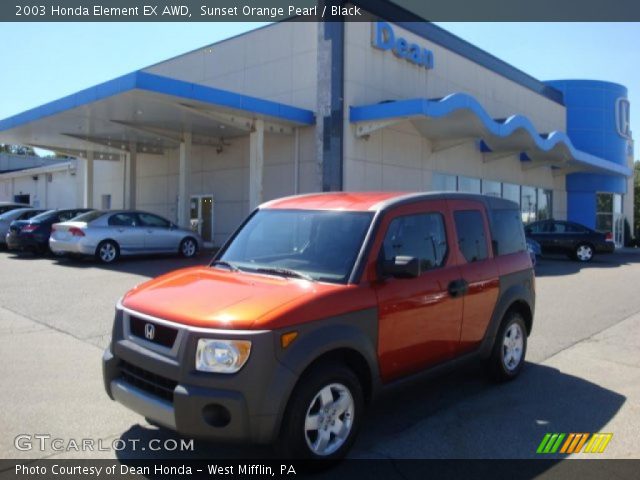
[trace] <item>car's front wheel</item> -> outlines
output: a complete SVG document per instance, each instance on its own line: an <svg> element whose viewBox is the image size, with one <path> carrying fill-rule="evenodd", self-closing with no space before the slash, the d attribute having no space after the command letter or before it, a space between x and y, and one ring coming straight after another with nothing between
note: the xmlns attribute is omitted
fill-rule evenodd
<svg viewBox="0 0 640 480"><path fill-rule="evenodd" d="M280 453L288 457L310 459L337 460L345 455L353 443L362 420L364 405L362 389L359 379L349 368L338 363L331 363L319 366L303 377L290 399L283 423L279 441Z"/></svg>
<svg viewBox="0 0 640 480"><path fill-rule="evenodd" d="M574 258L581 262L588 262L592 260L594 255L594 250L592 246L588 244L579 244L576 248L574 252Z"/></svg>
<svg viewBox="0 0 640 480"><path fill-rule="evenodd" d="M509 311L505 317L499 330L489 362L489 370L492 377L498 381L507 381L516 377L520 372L524 365L527 346L527 332L524 320L521 314L515 311Z"/></svg>
<svg viewBox="0 0 640 480"><path fill-rule="evenodd" d="M180 254L185 258L192 258L197 254L198 250L198 245L195 239L190 237L183 239L180 245Z"/></svg>
<svg viewBox="0 0 640 480"><path fill-rule="evenodd" d="M117 243L111 240L106 240L101 242L98 246L96 250L96 256L99 261L105 264L110 264L114 262L119 258L120 252L119 247Z"/></svg>

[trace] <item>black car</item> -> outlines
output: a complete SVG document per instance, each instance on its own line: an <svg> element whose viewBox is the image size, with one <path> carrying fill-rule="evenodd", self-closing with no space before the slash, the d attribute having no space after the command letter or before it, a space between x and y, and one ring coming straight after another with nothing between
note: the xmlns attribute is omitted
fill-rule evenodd
<svg viewBox="0 0 640 480"><path fill-rule="evenodd" d="M563 253L580 262L587 262L592 260L595 253L612 253L615 249L612 233L603 234L578 223L565 221L549 220L544 220L525 225L525 233L527 237L537 241L540 245L543 253Z"/></svg>
<svg viewBox="0 0 640 480"><path fill-rule="evenodd" d="M91 211L93 209L82 208L77 209L49 210L28 220L21 220L12 222L6 237L7 248L10 250L29 250L39 253L45 253L49 248L49 238L51 234L52 225L56 223L67 221L83 213Z"/></svg>

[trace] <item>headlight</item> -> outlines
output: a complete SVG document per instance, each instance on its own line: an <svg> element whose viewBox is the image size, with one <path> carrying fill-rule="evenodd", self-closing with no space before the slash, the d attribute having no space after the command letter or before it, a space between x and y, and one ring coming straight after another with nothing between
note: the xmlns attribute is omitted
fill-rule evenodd
<svg viewBox="0 0 640 480"><path fill-rule="evenodd" d="M251 346L251 342L246 340L230 340L198 339L196 355L196 370L207 372L228 373L234 373L240 370L246 362L250 354Z"/></svg>

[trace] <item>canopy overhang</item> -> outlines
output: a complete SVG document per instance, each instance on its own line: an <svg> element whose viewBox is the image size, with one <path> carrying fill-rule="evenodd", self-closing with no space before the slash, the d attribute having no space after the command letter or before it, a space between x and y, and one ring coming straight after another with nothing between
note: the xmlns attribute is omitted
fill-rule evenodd
<svg viewBox="0 0 640 480"><path fill-rule="evenodd" d="M253 130L255 120L262 120L265 132L288 134L296 127L312 125L316 122L312 111L206 86L137 71L0 121L0 142L26 145L51 150L76 157L85 157L91 152L96 159L118 159L120 155L135 149L138 153L161 154L169 149L178 148L186 132L190 132L192 144L223 146L226 139L246 135Z"/></svg>
<svg viewBox="0 0 640 480"><path fill-rule="evenodd" d="M377 130L408 120L423 136L431 141L435 151L471 141L475 141L487 160L516 155L520 157L523 170L548 166L556 172L566 174L580 171L628 176L633 172L627 167L576 149L565 133L557 131L546 134L537 132L531 121L525 116L515 115L505 119L493 119L475 98L466 94L456 93L440 99L413 99L394 101L364 106L350 107L350 120L356 127L356 135L360 137L369 135Z"/></svg>

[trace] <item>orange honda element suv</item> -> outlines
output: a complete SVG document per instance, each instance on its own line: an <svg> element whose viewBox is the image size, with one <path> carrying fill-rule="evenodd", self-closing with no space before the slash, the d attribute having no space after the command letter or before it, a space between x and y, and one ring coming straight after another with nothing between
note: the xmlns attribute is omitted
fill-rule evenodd
<svg viewBox="0 0 640 480"><path fill-rule="evenodd" d="M271 201L254 210L208 265L178 270L142 284L127 293L117 305L111 345L104 353L103 369L107 395L155 423L194 438L278 444L285 455L301 458L339 458L348 451L364 419L366 406L384 389L410 378L441 371L465 361L482 361L496 380L512 380L522 369L534 313L534 274L526 245L519 205L499 198L457 193L350 193L342 192L295 196Z"/></svg>

